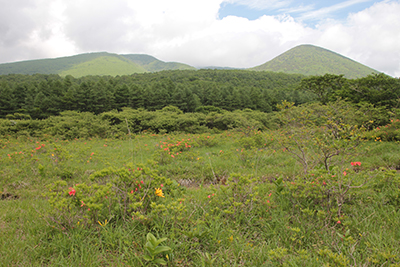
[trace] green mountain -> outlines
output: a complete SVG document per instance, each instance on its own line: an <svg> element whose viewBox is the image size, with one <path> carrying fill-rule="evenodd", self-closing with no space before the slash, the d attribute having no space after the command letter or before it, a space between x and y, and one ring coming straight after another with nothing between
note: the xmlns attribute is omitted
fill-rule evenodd
<svg viewBox="0 0 400 267"><path fill-rule="evenodd" d="M120 55L131 61L141 66L150 72L155 72L165 70L195 70L196 68L188 65L186 64L174 62L164 62L157 59L155 57L143 54L129 54L125 55Z"/></svg>
<svg viewBox="0 0 400 267"><path fill-rule="evenodd" d="M343 74L347 78L351 79L364 77L372 73L379 73L379 72L357 62L329 50L319 47L311 45L301 45L291 49L286 52L263 64L250 69L250 70L261 71L267 71L302 74L307 76L312 75L323 75L327 73L332 74L339 75Z"/></svg>
<svg viewBox="0 0 400 267"><path fill-rule="evenodd" d="M135 73L143 73L147 70L141 66L130 61L121 56L113 54L104 54L94 59L77 64L73 66L58 73L60 76L64 76L71 75L74 77L80 77L90 75L109 75L113 76L122 75L127 75Z"/></svg>
<svg viewBox="0 0 400 267"><path fill-rule="evenodd" d="M75 77L80 77L90 75L109 75L113 76L122 75L127 75L135 73L154 72L166 70L195 70L196 68L183 63L171 62L164 62L152 56L143 54L123 54L121 55L103 52L97 53L90 53L51 59L43 59L0 64L0 75L13 74L58 74L62 76L71 75ZM280 72L291 74L315 75L334 74L338 75L343 74L347 78L358 78L366 76L372 73L379 73L379 72L341 55L323 48L311 45L301 45L291 49L266 63L248 70ZM230 69L228 68L211 67L217 69Z"/></svg>
<svg viewBox="0 0 400 267"><path fill-rule="evenodd" d="M195 68L185 64L173 62L163 62L151 56L145 55L121 55L102 52L98 53L91 53L59 58L49 59L42 59L0 64L0 75L13 74L58 74L62 76L71 75L75 77L80 77L88 75L109 75L113 76L120 75L127 75L135 73L153 72L165 70L188 69L195 69Z"/></svg>

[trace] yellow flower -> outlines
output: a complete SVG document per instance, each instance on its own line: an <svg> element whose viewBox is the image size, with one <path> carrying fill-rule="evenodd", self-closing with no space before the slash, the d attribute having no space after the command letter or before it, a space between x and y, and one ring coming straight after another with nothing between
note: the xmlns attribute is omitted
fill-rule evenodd
<svg viewBox="0 0 400 267"><path fill-rule="evenodd" d="M163 193L161 188L156 188L155 190L155 194L160 197L164 197Z"/></svg>
<svg viewBox="0 0 400 267"><path fill-rule="evenodd" d="M107 218L104 223L101 223L99 220L98 222L102 227L106 226L108 223Z"/></svg>

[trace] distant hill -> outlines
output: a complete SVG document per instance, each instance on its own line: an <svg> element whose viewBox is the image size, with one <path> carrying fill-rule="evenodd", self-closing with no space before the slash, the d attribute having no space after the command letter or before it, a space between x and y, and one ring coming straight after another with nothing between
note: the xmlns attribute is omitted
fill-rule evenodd
<svg viewBox="0 0 400 267"><path fill-rule="evenodd" d="M343 74L347 78L351 79L364 77L372 73L380 73L375 70L343 56L339 54L323 48L311 45L301 45L291 49L269 61L259 66L250 69L248 70L263 71L267 71L280 72L294 74L302 74L307 76L312 75L323 75L327 73L339 75Z"/></svg>
<svg viewBox="0 0 400 267"><path fill-rule="evenodd" d="M164 62L148 55L121 55L103 52L97 53L89 53L66 57L50 59L42 59L0 64L0 75L13 74L33 74L37 73L44 74L58 74L62 76L71 75L75 77L80 77L88 75L109 75L113 76L120 75L127 75L135 73L153 72L165 70L188 69L197 69L188 65L174 62Z"/></svg>
<svg viewBox="0 0 400 267"><path fill-rule="evenodd" d="M120 55L123 57L143 67L147 71L151 72L155 72L165 70L195 70L196 68L188 65L186 64L175 62L166 62L159 60L152 56L144 54L128 54L126 55Z"/></svg>
<svg viewBox="0 0 400 267"><path fill-rule="evenodd" d="M0 75L13 74L58 74L62 76L71 75L75 77L80 77L90 75L109 75L113 76L122 75L127 75L135 73L156 72L166 70L195 70L196 68L186 64L174 62L164 62L152 56L144 54L116 54L104 52L99 52L95 53L89 53L66 57L50 59L42 59L0 64ZM311 45L301 45L291 49L268 62L246 70L279 72L291 74L314 75L323 75L327 73L339 75L343 73L346 78L358 78L366 76L372 73L379 73L379 72L348 58L336 53L323 48ZM232 70L236 68L209 66L201 69L217 69Z"/></svg>

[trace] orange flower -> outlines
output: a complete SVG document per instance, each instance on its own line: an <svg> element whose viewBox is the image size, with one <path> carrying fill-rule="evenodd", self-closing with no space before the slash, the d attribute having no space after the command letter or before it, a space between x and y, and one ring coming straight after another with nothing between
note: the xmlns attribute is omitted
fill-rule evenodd
<svg viewBox="0 0 400 267"><path fill-rule="evenodd" d="M156 188L155 190L155 194L160 197L164 197L162 198L166 197L164 196L161 188Z"/></svg>

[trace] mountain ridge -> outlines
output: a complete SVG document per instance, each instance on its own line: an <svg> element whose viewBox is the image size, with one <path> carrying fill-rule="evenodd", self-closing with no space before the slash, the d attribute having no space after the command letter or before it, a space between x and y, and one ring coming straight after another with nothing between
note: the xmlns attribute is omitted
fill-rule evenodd
<svg viewBox="0 0 400 267"><path fill-rule="evenodd" d="M197 69L186 64L175 62L166 62L156 59L155 57L143 54L126 54L122 55L105 52L93 52L64 57L45 59L41 59L4 63L0 64L0 75L15 74L58 74L62 76L71 75L77 77L88 75L109 75L113 76L120 75L127 75L135 73L153 72L165 70L186 69ZM141 57L147 57L147 60L136 60Z"/></svg>
<svg viewBox="0 0 400 267"><path fill-rule="evenodd" d="M41 59L4 63L0 64L0 75L13 74L58 74L62 76L71 75L75 77L79 77L89 75L108 75L112 76L121 75L128 75L136 73L154 72L166 70L192 70L199 69L187 64L176 62L165 62L158 59L153 56L145 54L119 54L104 52L93 52L64 57L48 59ZM291 74L301 74L306 76L313 75L323 75L327 73L332 74L339 75L343 74L347 79L360 78L371 74L380 72L335 52L314 45L304 44L295 47L260 65L246 69L253 71L264 71L281 72ZM233 68L212 66L201 68L224 69L239 69Z"/></svg>

